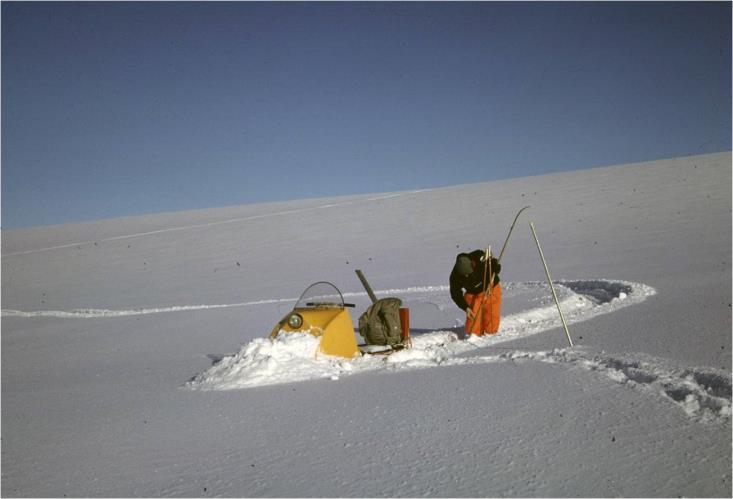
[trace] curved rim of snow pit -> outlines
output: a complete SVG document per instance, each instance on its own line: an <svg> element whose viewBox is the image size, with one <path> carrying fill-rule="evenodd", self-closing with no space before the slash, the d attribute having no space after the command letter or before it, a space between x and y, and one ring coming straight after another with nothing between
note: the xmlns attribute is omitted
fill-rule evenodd
<svg viewBox="0 0 733 499"><path fill-rule="evenodd" d="M561 309L568 325L592 319L644 301L649 297L658 294L654 288L645 284L621 280L588 279L584 280L562 280L554 281ZM536 334L562 325L555 303L551 302L545 306L502 317L499 335L471 338L471 340L484 346L488 346ZM520 284L532 285L549 290L549 285L545 282L529 282Z"/></svg>
<svg viewBox="0 0 733 499"><path fill-rule="evenodd" d="M460 339L456 331L436 329L412 336L412 348L399 351L387 356L363 356L353 359L329 357L318 353L319 339L307 334L280 333L275 339L257 338L243 345L238 353L223 358L185 384L184 388L204 390L223 390L249 388L310 380L327 379L336 380L346 375L384 370L395 371L451 365L461 356L459 363L465 362L465 354L475 350L543 332L561 325L555 304L544 305L504 317L498 334L480 337L472 336L465 340ZM562 307L569 324L584 321L643 301L657 292L651 287L640 283L594 279L558 281L557 285ZM525 286L530 287L549 287L546 283L532 282L528 283L506 283L507 287ZM443 292L443 288L431 287L430 292ZM419 292L423 293L428 290L422 287Z"/></svg>

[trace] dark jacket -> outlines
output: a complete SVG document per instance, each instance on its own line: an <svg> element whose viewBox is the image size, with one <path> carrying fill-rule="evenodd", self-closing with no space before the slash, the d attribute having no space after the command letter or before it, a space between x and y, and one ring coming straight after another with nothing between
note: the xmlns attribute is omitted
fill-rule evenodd
<svg viewBox="0 0 733 499"><path fill-rule="evenodd" d="M462 253L456 256L469 256L475 265L472 273L467 276L460 275L454 268L449 279L451 297L458 307L465 311L468 307L468 304L464 298L463 288L467 293L477 294L483 292L484 288L484 262L479 261L484 254L484 250L476 250L470 253ZM496 258L492 256L491 263L491 272L495 275L494 282L494 287L499 281L499 273L501 269L501 265ZM486 277L488 282L489 276Z"/></svg>

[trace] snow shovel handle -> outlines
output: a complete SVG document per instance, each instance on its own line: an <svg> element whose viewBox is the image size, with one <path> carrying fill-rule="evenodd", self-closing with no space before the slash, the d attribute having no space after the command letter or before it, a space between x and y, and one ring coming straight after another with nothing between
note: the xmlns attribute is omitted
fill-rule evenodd
<svg viewBox="0 0 733 499"><path fill-rule="evenodd" d="M377 298L368 282L360 269L356 269L355 271L357 275L365 289L373 304L377 302Z"/></svg>

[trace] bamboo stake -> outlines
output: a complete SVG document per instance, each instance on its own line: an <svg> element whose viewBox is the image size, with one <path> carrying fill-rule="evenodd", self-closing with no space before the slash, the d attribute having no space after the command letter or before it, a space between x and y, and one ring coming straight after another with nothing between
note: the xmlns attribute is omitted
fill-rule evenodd
<svg viewBox="0 0 733 499"><path fill-rule="evenodd" d="M489 299L489 324L491 325L493 322L493 303L491 297L491 289L493 284L493 280L494 276L492 272L491 264L492 256L491 246L489 244L487 256L489 279L487 295ZM489 332L487 331L481 331L484 332Z"/></svg>
<svg viewBox="0 0 733 499"><path fill-rule="evenodd" d="M479 305L478 310L473 320L474 326L477 322L479 325L479 329L482 329L481 325L482 319L483 302L485 297L486 291L486 285L487 267L490 267L490 246L488 246L482 259L484 263L484 270L482 284L482 293L479 299Z"/></svg>
<svg viewBox="0 0 733 499"><path fill-rule="evenodd" d="M491 256L492 258L491 250L491 246L489 245L485 253L485 262L484 275L482 284L484 289L484 293L486 293L488 288L488 294L490 297L491 289L491 281L487 284L486 280L487 272L488 267L488 274L491 280L492 276L491 271Z"/></svg>
<svg viewBox="0 0 733 499"><path fill-rule="evenodd" d="M530 222L529 224L537 246L545 271L552 293L555 302L563 325L566 336L570 346L573 347L573 343L568 330L567 324L558 299L545 258L536 234L533 222Z"/></svg>

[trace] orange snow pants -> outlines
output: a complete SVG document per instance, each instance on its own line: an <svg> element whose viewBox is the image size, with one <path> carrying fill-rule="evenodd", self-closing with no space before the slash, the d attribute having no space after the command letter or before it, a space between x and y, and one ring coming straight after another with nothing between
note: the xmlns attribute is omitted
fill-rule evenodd
<svg viewBox="0 0 733 499"><path fill-rule="evenodd" d="M465 328L466 334L474 334L480 336L484 334L494 334L498 331L500 322L500 313L502 296L500 282L491 287L491 292L474 294L466 293L464 297L474 314L473 320L467 318Z"/></svg>

